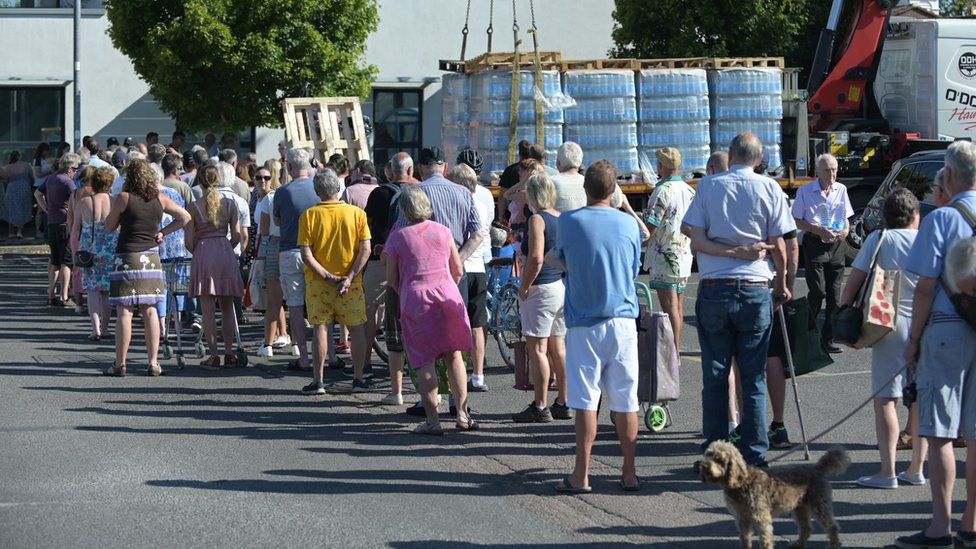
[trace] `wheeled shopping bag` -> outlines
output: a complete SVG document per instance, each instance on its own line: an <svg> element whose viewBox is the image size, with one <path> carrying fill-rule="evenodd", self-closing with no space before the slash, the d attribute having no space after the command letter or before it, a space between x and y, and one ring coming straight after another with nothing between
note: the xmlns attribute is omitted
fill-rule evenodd
<svg viewBox="0 0 976 549"><path fill-rule="evenodd" d="M652 310L651 290L643 283L636 283L637 291L640 302L637 324L639 373L637 395L643 411L645 424L651 432L659 432L671 425L672 421L669 403L678 399L680 395L679 373L680 363L675 339L668 314Z"/></svg>

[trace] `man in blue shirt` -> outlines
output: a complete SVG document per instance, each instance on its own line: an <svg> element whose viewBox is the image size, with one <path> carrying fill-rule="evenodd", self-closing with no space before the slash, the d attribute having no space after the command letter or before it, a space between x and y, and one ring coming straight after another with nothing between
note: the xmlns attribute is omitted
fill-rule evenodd
<svg viewBox="0 0 976 549"><path fill-rule="evenodd" d="M279 251L280 277L284 300L289 310L289 322L295 347L298 352L298 360L290 365L289 368L310 371L304 314L305 302L305 279L304 264L297 241L299 221L305 211L319 203L319 198L315 192L311 177L310 155L306 149L294 148L288 151L286 161L288 173L293 180L276 191L273 207L274 223L280 227L280 244Z"/></svg>
<svg viewBox="0 0 976 549"><path fill-rule="evenodd" d="M591 491L588 482L590 456L597 429L597 414L602 389L611 411L616 412L616 427L623 455L622 484L625 490L637 490L639 486L635 465L638 402L637 397L638 368L636 319L639 313L634 281L639 273L641 236L633 217L613 208L610 203L616 186L617 172L609 161L601 160L592 164L586 172L584 182L588 206L560 215L557 245L546 257L549 263L566 271L567 379L568 406L576 410L576 468L555 489L560 492L583 493Z"/></svg>
<svg viewBox="0 0 976 549"><path fill-rule="evenodd" d="M914 535L898 538L897 547L953 547L951 532L951 507L956 468L952 442L960 433L967 443L968 459L973 459L976 446L976 332L957 314L942 285L946 281L945 260L952 245L959 240L974 236L974 229L957 208L963 208L976 217L976 144L961 141L952 144L946 152L942 191L951 197L951 202L927 215L923 220L904 269L919 276L914 296L910 337L904 353L907 367L915 370L918 393L919 435L927 439L933 507L932 521L926 529ZM967 503L956 538L966 547L976 542L976 490L972 489L976 479L973 463L966 463Z"/></svg>
<svg viewBox="0 0 976 549"><path fill-rule="evenodd" d="M785 195L774 180L754 173L754 168L762 159L762 143L753 133L738 134L731 142L729 152L731 167L729 171L703 178L698 186L696 196L683 220L697 255L701 282L696 307L703 373L703 451L713 441L726 439L728 435L728 380L733 356L739 366L743 396L740 448L745 459L751 465L764 466L769 443L766 428L766 361L775 301L777 305L789 300L784 235L796 229ZM775 273L767 259L744 259L705 252L715 243L731 246L752 246L766 242L775 265ZM769 285L774 279L774 291L771 297Z"/></svg>

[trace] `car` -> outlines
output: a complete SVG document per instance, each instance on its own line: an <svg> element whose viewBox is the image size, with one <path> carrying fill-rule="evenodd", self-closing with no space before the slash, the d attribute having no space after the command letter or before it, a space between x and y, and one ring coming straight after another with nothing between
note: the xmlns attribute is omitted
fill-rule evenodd
<svg viewBox="0 0 976 549"><path fill-rule="evenodd" d="M901 188L908 188L919 199L922 218L935 209L933 184L936 173L945 165L945 150L936 151L922 151L895 162L887 176L864 208L857 209L851 221L851 228L847 240L851 259L858 253L865 238L873 231L883 227L882 208L885 198L895 190Z"/></svg>

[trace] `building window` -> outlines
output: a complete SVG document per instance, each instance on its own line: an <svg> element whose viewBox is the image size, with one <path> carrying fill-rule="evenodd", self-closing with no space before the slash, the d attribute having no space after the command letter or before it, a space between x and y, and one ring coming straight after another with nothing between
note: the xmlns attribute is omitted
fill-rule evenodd
<svg viewBox="0 0 976 549"><path fill-rule="evenodd" d="M423 90L414 88L373 88L373 123L374 133L373 158L379 172L392 156L399 152L407 152L414 158L419 157L422 141Z"/></svg>
<svg viewBox="0 0 976 549"><path fill-rule="evenodd" d="M26 153L32 153L37 144L42 141L57 143L64 140L64 87L0 87L0 157L5 159L12 150L20 150Z"/></svg>

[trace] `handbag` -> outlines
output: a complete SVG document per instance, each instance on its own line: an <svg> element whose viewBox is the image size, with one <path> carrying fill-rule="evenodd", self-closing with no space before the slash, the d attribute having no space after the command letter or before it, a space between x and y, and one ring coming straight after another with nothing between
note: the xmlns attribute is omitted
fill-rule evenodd
<svg viewBox="0 0 976 549"><path fill-rule="evenodd" d="M938 279L943 290L949 298L957 314L970 326L976 329L976 297L963 293L955 293L951 291L942 278ZM961 213L970 226L974 233L976 233L976 217L966 208L959 203L955 203L951 206Z"/></svg>
<svg viewBox="0 0 976 549"><path fill-rule="evenodd" d="M810 308L808 298L802 297L793 300L782 306L782 312L785 316L787 331L784 335L787 339L796 375L799 376L819 370L834 363L827 349ZM783 367L786 378L790 378L790 372L785 362Z"/></svg>
<svg viewBox="0 0 976 549"><path fill-rule="evenodd" d="M835 324L835 338L843 343L857 349L870 347L895 330L901 273L897 270L887 271L878 265L880 253L887 232L882 229L868 272L868 277L863 283L853 304L844 306L838 311Z"/></svg>
<svg viewBox="0 0 976 549"><path fill-rule="evenodd" d="M82 268L93 268L95 261L95 256L92 252L85 250L78 250L75 255L75 266ZM95 208L93 196L92 199L92 206L93 210L92 217L92 222L90 234L90 246L94 247L94 210Z"/></svg>

